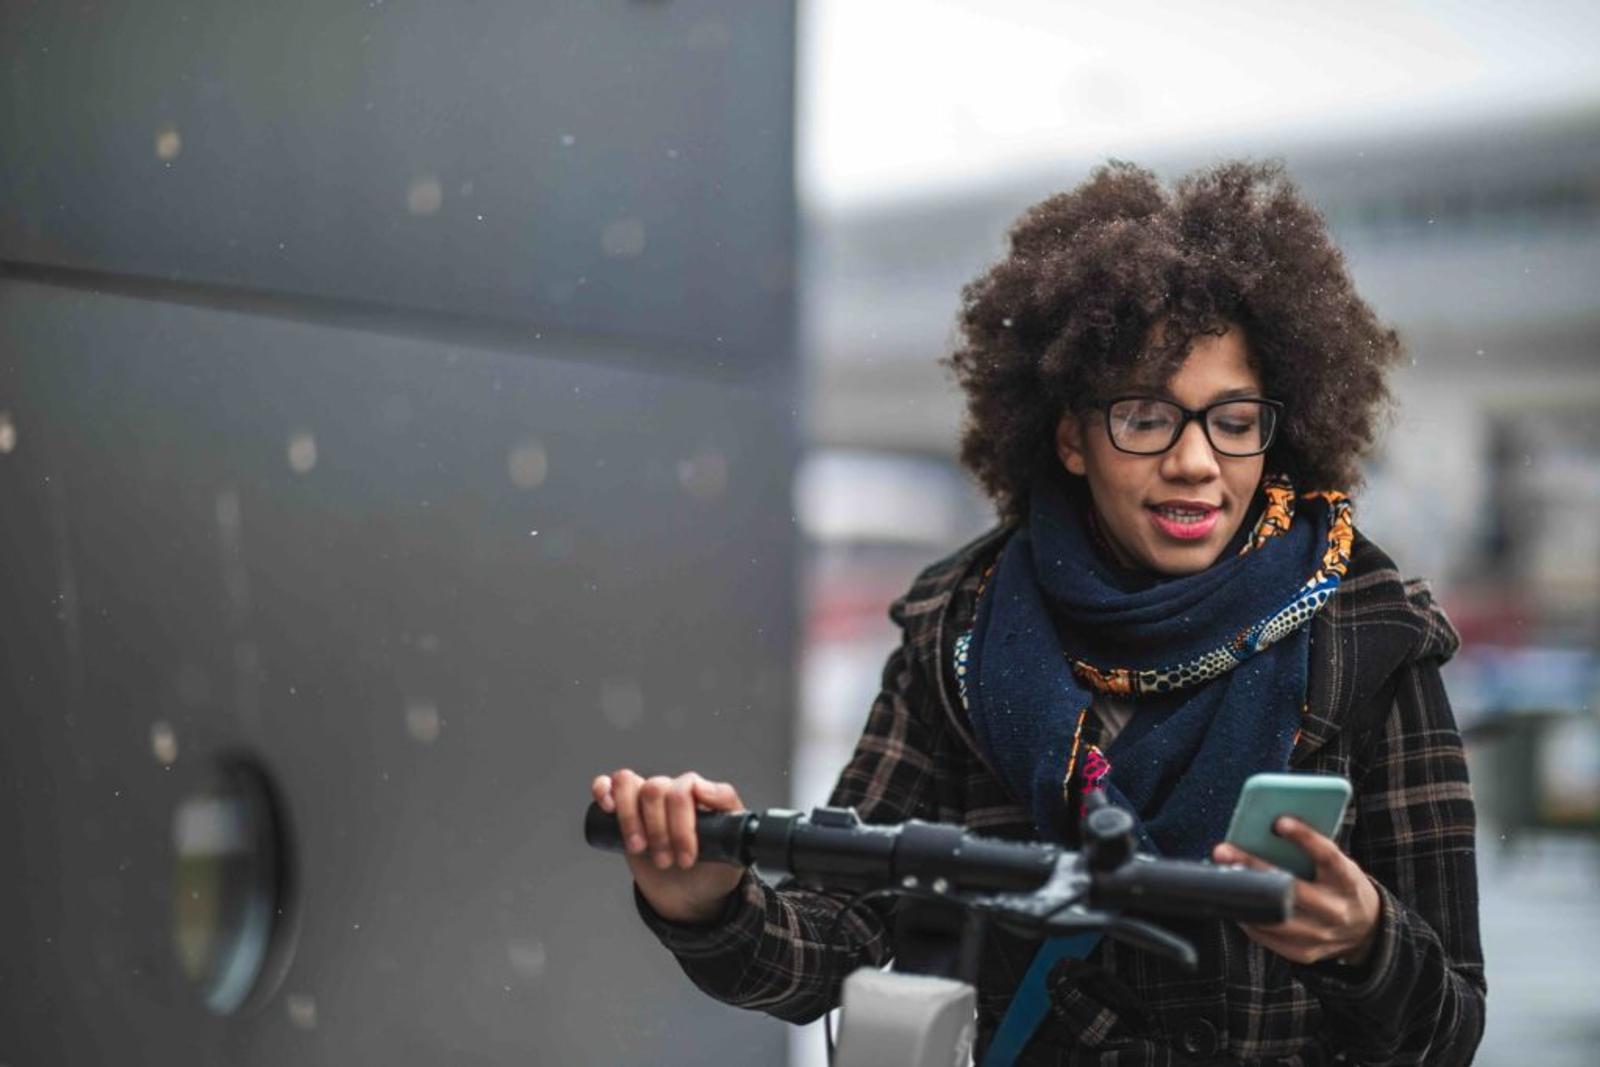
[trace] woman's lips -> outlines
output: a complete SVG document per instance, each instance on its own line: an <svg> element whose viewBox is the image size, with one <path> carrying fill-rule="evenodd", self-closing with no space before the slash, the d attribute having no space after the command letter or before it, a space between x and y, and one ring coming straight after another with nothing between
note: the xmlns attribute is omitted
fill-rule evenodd
<svg viewBox="0 0 1600 1067"><path fill-rule="evenodd" d="M1157 505L1148 509L1158 530L1169 537L1183 541L1199 540L1209 535L1216 526L1220 516L1220 508L1193 505Z"/></svg>

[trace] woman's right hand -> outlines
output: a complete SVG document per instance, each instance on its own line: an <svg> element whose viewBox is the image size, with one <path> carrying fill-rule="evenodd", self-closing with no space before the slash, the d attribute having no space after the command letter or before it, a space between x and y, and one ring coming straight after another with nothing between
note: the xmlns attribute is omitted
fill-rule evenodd
<svg viewBox="0 0 1600 1067"><path fill-rule="evenodd" d="M745 869L717 861L697 864L698 850L695 816L698 811L735 812L744 808L735 788L727 782L711 782L692 771L675 777L657 776L645 778L627 768L597 776L590 785L594 801L605 811L617 815L628 864L638 889L657 914L671 921L690 923L711 921L721 912L728 895L739 885Z"/></svg>

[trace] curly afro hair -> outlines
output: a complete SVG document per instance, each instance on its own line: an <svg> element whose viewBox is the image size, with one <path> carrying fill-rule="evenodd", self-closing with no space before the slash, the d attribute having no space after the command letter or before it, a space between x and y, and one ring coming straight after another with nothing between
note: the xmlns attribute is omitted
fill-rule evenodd
<svg viewBox="0 0 1600 1067"><path fill-rule="evenodd" d="M1286 405L1266 469L1291 476L1301 488L1350 490L1360 483L1358 460L1369 448L1390 400L1385 371L1400 358L1400 341L1357 293L1321 218L1276 163L1227 162L1180 179L1169 193L1147 169L1115 161L1097 169L1083 185L1034 205L1012 226L1009 255L962 290L961 345L947 361L968 400L959 454L1006 519L1023 515L1033 478L1061 467L1054 450L1054 429L1064 411L1086 411L1127 388L1159 387L1179 368L1196 337L1241 327L1267 395Z"/></svg>

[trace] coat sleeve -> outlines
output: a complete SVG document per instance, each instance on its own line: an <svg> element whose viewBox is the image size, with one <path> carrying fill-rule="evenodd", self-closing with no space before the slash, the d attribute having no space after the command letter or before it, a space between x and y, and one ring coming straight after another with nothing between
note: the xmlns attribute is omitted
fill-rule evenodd
<svg viewBox="0 0 1600 1067"><path fill-rule="evenodd" d="M1299 968L1302 979L1320 999L1333 1035L1365 1064L1468 1065L1483 1032L1486 988L1479 935L1474 811L1461 739L1434 658L1410 663L1401 670L1390 715L1356 784L1356 820L1349 853L1378 886L1382 903L1379 932L1369 960L1359 969L1326 963Z"/></svg>
<svg viewBox="0 0 1600 1067"><path fill-rule="evenodd" d="M890 905L880 900L845 910L848 895L814 892L786 882L775 888L748 871L716 920L703 926L674 923L659 917L635 891L640 916L700 989L727 1004L761 1010L790 1022L809 1022L837 1005L843 980L860 965L883 966L892 955L889 932ZM931 687L918 669L908 636L889 657L864 730L830 797L831 805L855 807L865 822L892 823L929 815L934 746L941 743L944 727ZM905 628L905 601L892 605L890 617Z"/></svg>

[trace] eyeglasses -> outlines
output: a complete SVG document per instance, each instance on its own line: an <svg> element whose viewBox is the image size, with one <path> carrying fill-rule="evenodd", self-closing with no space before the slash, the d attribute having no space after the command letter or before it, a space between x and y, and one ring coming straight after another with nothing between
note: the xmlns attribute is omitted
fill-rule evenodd
<svg viewBox="0 0 1600 1067"><path fill-rule="evenodd" d="M1279 401L1260 398L1227 399L1198 410L1191 410L1171 401L1150 397L1131 396L1111 400L1104 408L1108 436L1117 450L1138 455L1157 455L1165 452L1175 444L1190 421L1199 421L1210 445L1217 454L1230 457L1246 457L1261 454L1270 447L1282 405Z"/></svg>

